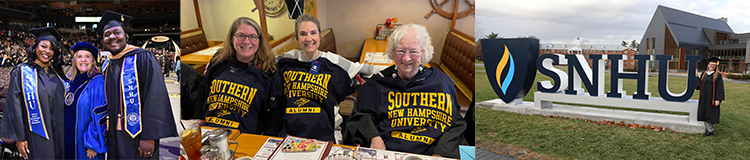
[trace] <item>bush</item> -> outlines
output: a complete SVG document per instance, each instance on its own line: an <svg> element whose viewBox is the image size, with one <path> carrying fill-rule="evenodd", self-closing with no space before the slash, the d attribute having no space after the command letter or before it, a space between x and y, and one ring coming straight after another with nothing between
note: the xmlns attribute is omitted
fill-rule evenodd
<svg viewBox="0 0 750 160"><path fill-rule="evenodd" d="M731 74L727 75L727 78L731 79L746 80L750 80L750 75L746 74L742 75L738 75Z"/></svg>

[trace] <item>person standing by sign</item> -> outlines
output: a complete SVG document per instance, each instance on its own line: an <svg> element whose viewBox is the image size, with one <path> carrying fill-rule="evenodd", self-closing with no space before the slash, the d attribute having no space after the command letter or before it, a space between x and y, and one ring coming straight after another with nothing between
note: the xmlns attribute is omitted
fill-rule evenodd
<svg viewBox="0 0 750 160"><path fill-rule="evenodd" d="M105 138L105 129L106 131L105 119L107 108L106 103L104 78L99 70L95 65L99 54L98 49L91 44L86 42L77 42L71 49L74 53L72 64L74 68L71 74L71 86L65 96L65 103L66 107L65 112L65 159L103 159L107 149Z"/></svg>
<svg viewBox="0 0 750 160"><path fill-rule="evenodd" d="M97 32L103 35L102 49L111 52L109 59L103 63L103 73L105 77L109 124L108 125L107 145L109 148L108 159L159 159L159 139L177 136L175 121L173 117L172 110L164 80L159 64L152 52L126 43L126 39L129 38L124 29L132 19L130 16L106 10L98 24Z"/></svg>
<svg viewBox="0 0 750 160"><path fill-rule="evenodd" d="M460 156L458 146L463 140L461 135L467 126L461 115L453 80L446 74L434 68L429 68L424 66L431 59L434 52L429 34L423 25L407 24L396 29L390 38L386 47L386 53L395 60L395 64L383 70L365 83L360 89L357 103L348 122L345 143L350 145L359 144L376 149L390 150L456 158Z"/></svg>
<svg viewBox="0 0 750 160"><path fill-rule="evenodd" d="M707 70L702 74L697 74L696 80L696 84L695 89L700 90L699 95L698 121L704 121L706 127L706 131L703 136L717 135L715 132L714 127L716 123L719 123L720 115L720 106L721 102L725 99L724 94L723 76L716 69L720 59L713 57L715 58L709 58L708 61Z"/></svg>
<svg viewBox="0 0 750 160"><path fill-rule="evenodd" d="M218 51L213 57L200 87L195 103L202 105L197 113L202 113L207 126L230 128L237 129L243 133L248 133L270 135L278 135L278 129L267 130L267 127L280 128L280 122L274 121L267 112L275 108L275 104L271 77L276 70L274 58L269 42L265 38L261 29L257 22L247 17L239 17L232 24L222 50Z"/></svg>
<svg viewBox="0 0 750 160"><path fill-rule="evenodd" d="M27 61L18 65L11 73L8 95L2 123L0 123L0 137L6 138L17 141L16 145L22 156L28 159L64 159L64 102L64 97L67 87L67 79L62 71L62 59L59 41L63 38L58 31L51 27L45 27L28 30L36 35L37 39L29 48Z"/></svg>

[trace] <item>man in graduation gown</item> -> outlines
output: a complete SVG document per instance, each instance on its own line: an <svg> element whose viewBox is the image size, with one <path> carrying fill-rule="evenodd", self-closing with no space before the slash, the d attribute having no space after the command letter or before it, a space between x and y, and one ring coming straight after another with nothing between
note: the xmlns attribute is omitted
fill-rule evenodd
<svg viewBox="0 0 750 160"><path fill-rule="evenodd" d="M133 17L110 11L106 11L98 25L101 29L97 28L97 32L103 35L102 46L103 50L112 52L108 61L103 64L105 79L109 121L108 127L107 144L109 148L108 157L114 159L159 159L159 139L177 136L176 128L168 95L163 76L161 73L159 63L153 53L146 50L126 43L127 36L124 29Z"/></svg>
<svg viewBox="0 0 750 160"><path fill-rule="evenodd" d="M696 84L695 89L700 90L699 95L698 121L704 121L706 127L706 131L703 136L717 135L714 130L714 124L719 123L720 115L720 105L724 98L724 91L723 78L721 74L716 69L719 62L719 58L708 58L708 62L707 70L702 74L697 74L696 80Z"/></svg>

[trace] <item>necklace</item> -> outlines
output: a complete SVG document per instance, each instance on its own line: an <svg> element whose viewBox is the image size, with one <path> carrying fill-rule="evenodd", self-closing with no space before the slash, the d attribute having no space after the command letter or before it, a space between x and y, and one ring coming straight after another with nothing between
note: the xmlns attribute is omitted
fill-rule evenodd
<svg viewBox="0 0 750 160"><path fill-rule="evenodd" d="M74 97L74 93L78 92L82 86L87 86L87 83L89 83L91 79L90 79L86 81L79 86L78 86L76 90L72 92L67 92L65 96L65 100L64 101L66 106L68 106L72 105L73 101L75 100Z"/></svg>

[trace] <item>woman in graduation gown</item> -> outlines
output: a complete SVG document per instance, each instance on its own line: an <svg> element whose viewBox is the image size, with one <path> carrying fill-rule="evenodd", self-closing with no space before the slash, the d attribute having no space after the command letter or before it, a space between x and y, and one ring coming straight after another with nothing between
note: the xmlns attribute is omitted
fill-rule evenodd
<svg viewBox="0 0 750 160"><path fill-rule="evenodd" d="M275 74L274 81L278 96L280 109L283 113L282 120L283 126L280 136L290 135L329 141L335 141L334 133L336 112L335 106L345 99L347 95L353 93L350 74L343 66L350 69L351 62L335 54L318 50L321 37L319 22L315 17L305 14L295 19L295 29L294 38L298 41L300 49L289 51L278 57L277 67L279 71ZM358 68L352 72L352 76L358 72Z"/></svg>
<svg viewBox="0 0 750 160"><path fill-rule="evenodd" d="M698 121L705 121L706 131L702 136L707 136L716 135L714 128L715 124L719 123L721 103L725 98L724 93L723 76L716 69L720 59L713 57L715 58L709 58L708 61L707 70L702 74L697 74L696 80L696 84L695 89L700 90L699 94Z"/></svg>
<svg viewBox="0 0 750 160"><path fill-rule="evenodd" d="M104 159L104 155L107 151L105 136L106 124L105 118L107 110L104 83L104 78L96 65L95 61L98 57L98 49L91 44L86 42L77 42L72 48L74 55L72 65L76 68L72 71L70 88L66 94L65 101L66 108L65 127L65 153L66 159Z"/></svg>
<svg viewBox="0 0 750 160"><path fill-rule="evenodd" d="M428 68L424 66L432 58L433 50L428 32L424 26L412 24L408 24L400 27L392 34L386 47L387 54L394 59L395 65L383 70L365 83L360 89L357 103L348 122L345 144L360 144L372 148L438 156L445 156L455 158L459 157L458 145L463 141L461 135L466 128L466 124L459 112L460 107L457 101L453 80L444 73L434 68Z"/></svg>
<svg viewBox="0 0 750 160"><path fill-rule="evenodd" d="M3 121L0 125L0 137L8 138L17 141L16 145L24 158L37 159L60 159L64 158L64 95L66 91L66 78L62 71L62 62L60 46L61 35L53 27L45 27L28 30L36 35L37 39L30 47L28 52L27 61L18 65L11 74L8 94Z"/></svg>
<svg viewBox="0 0 750 160"><path fill-rule="evenodd" d="M269 42L265 38L258 23L247 17L240 17L234 21L227 36L223 49L217 52L212 59L200 87L196 104L203 104L202 111L207 126L230 128L234 128L244 133L265 134L277 135L279 129L268 130L267 127L279 128L278 122L269 122L268 111L276 106L273 99L271 75L275 72L276 68L274 59Z"/></svg>

